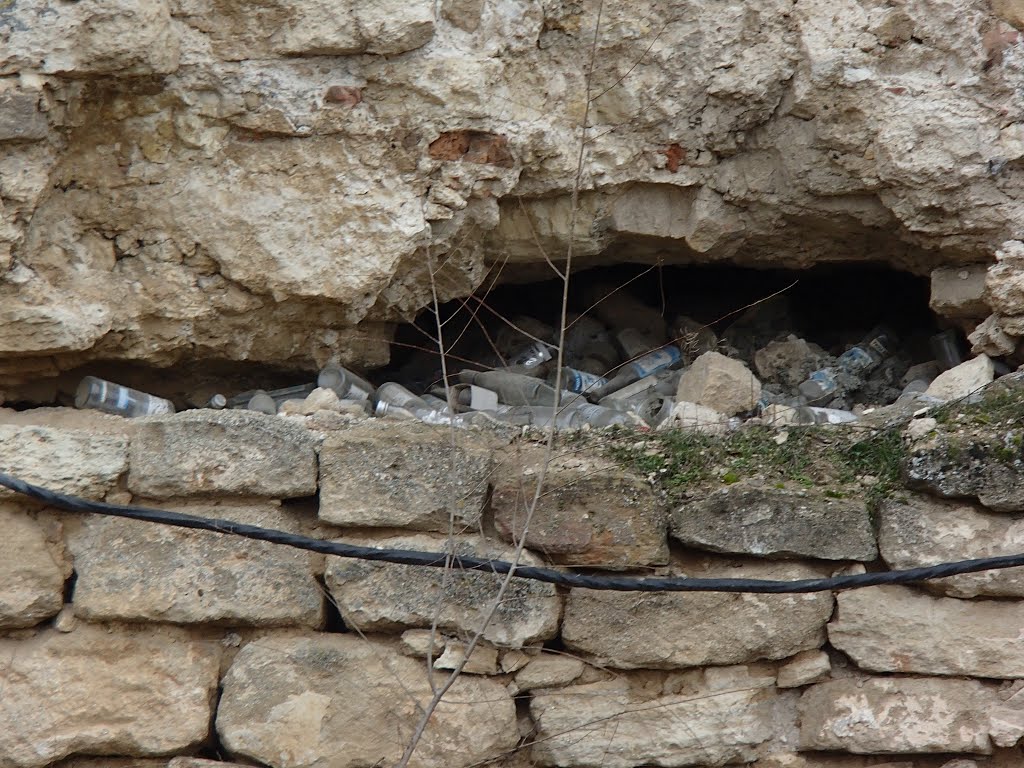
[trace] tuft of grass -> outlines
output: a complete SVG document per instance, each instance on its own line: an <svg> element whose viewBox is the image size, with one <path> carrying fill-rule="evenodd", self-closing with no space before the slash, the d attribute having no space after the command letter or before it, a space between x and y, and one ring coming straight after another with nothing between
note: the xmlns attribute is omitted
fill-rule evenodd
<svg viewBox="0 0 1024 768"><path fill-rule="evenodd" d="M623 435L608 442L606 451L616 461L646 475L672 497L680 497L692 491L729 484L757 476L780 487L790 484L819 489L830 498L865 496L871 503L890 496L901 487L901 467L907 452L898 428L864 431L850 428L820 427L793 428L784 434L763 426L753 426L718 437L695 432L674 430L654 433L637 442L635 434L630 440ZM871 477L870 485L864 486L865 477Z"/></svg>

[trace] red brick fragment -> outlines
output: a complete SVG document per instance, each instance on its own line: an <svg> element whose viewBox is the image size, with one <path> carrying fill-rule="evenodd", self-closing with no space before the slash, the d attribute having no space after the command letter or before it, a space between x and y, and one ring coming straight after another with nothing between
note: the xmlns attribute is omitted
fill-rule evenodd
<svg viewBox="0 0 1024 768"><path fill-rule="evenodd" d="M666 169L672 173L677 173L681 162L686 160L687 156L687 151L678 143L671 143L666 149L662 151L666 156Z"/></svg>
<svg viewBox="0 0 1024 768"><path fill-rule="evenodd" d="M324 98L325 102L337 104L350 107L354 106L362 101L362 88L351 86L334 85L329 87L326 92Z"/></svg>
<svg viewBox="0 0 1024 768"><path fill-rule="evenodd" d="M478 164L486 164L509 168L514 164L514 159L508 147L508 138L503 135L486 132L463 129L443 133L429 145L428 152L432 158L448 161L463 161Z"/></svg>

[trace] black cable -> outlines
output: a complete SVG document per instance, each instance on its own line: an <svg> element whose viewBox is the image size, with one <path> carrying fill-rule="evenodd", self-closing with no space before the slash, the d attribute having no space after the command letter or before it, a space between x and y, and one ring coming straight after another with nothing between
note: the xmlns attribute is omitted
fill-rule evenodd
<svg viewBox="0 0 1024 768"><path fill-rule="evenodd" d="M281 531L224 520L187 515L177 512L92 501L48 490L0 472L0 485L52 506L70 511L100 514L245 537L341 557L427 567L444 567L448 565L456 569L507 574L514 569L516 577L570 587L618 591L667 592L802 593L907 583L982 571L1024 566L1024 554L975 559L904 570L789 581L748 579L667 577L594 576L535 566L519 565L504 561L456 555L449 560L445 553L373 548L321 540Z"/></svg>

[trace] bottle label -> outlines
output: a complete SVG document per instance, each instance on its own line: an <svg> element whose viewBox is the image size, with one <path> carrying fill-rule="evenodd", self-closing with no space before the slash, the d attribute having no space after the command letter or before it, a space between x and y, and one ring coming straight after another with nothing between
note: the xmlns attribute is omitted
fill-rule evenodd
<svg viewBox="0 0 1024 768"><path fill-rule="evenodd" d="M567 369L568 374L566 378L565 388L574 393L584 393L604 386L609 382L606 378L584 371L573 369Z"/></svg>
<svg viewBox="0 0 1024 768"><path fill-rule="evenodd" d="M876 358L859 346L854 346L845 352L839 357L838 362L841 367L849 373L854 373L868 370L876 365Z"/></svg>
<svg viewBox="0 0 1024 768"><path fill-rule="evenodd" d="M666 368L681 360L681 351L673 345L668 345L647 354L630 364L631 369L638 374L639 378L643 378Z"/></svg>

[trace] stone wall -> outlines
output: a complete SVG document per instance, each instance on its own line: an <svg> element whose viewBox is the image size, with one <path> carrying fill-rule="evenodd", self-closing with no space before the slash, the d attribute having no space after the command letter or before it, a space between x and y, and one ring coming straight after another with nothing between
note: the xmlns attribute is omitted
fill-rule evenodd
<svg viewBox="0 0 1024 768"><path fill-rule="evenodd" d="M0 768L215 768L227 761L280 768L392 765L398 760L432 688L460 661L497 591L497 577L335 558L233 537L47 508L4 490L0 502ZM1019 741L1024 733L1024 581L1016 570L961 576L925 584L797 595L602 592L514 580L464 670L435 715L411 764L419 766L714 766L752 762L758 768L1007 768L1024 764ZM323 410L306 417L275 417L249 412L199 411L133 421L81 410L0 411L0 468L25 480L84 497L181 511L373 546L510 556L544 459L544 447L523 437L362 420ZM1024 549L1019 427L976 420L919 421L908 432L906 471L912 485L870 509L863 496L832 494L798 484L761 484L754 476L671 505L648 479L596 450L563 445L556 451L526 542L523 561L580 567L595 572L796 579L1010 553ZM988 469L984 488L1001 488L991 509L977 503L979 467Z"/></svg>
<svg viewBox="0 0 1024 768"><path fill-rule="evenodd" d="M1024 332L1021 267L1024 132L1021 126L1024 11L1019 0L813 0L605 1L597 46L576 232L567 229L598 0L172 0L3 0L0 14L0 396L39 403L55 402L31 386L94 360L123 360L162 368L193 360L269 364L312 370L333 358L364 368L386 363L395 322L408 319L431 301L430 270L441 301L473 292L497 264L504 280L551 277L544 260L574 239L578 267L629 261L675 263L730 261L747 265L804 267L819 262L878 262L943 279L959 274L988 291L962 319L968 332L989 316L975 343L990 355L1008 355Z"/></svg>

